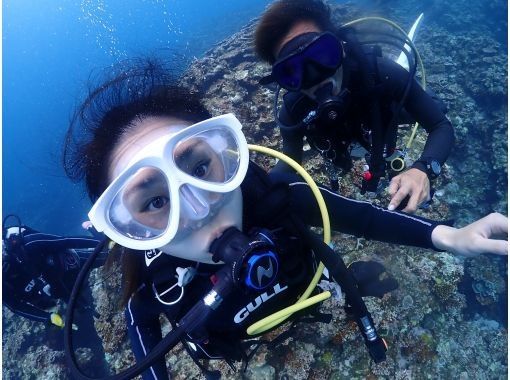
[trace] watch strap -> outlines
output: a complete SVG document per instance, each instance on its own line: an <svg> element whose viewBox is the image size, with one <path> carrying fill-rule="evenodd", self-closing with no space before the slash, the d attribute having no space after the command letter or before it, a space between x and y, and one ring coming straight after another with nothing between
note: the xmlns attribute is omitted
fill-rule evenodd
<svg viewBox="0 0 510 380"><path fill-rule="evenodd" d="M411 167L419 170L424 172L428 176L429 180L432 180L438 177L438 174L434 173L431 167L432 163L435 160L420 159L416 161L415 161Z"/></svg>

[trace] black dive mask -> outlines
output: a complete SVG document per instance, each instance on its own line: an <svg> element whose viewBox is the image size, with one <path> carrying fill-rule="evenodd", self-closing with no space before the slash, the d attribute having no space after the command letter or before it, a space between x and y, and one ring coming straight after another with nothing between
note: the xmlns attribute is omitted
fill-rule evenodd
<svg viewBox="0 0 510 380"><path fill-rule="evenodd" d="M279 58L273 65L270 80L276 81L281 87L291 91L297 91L309 88L323 81L329 77L334 75L343 62L343 49L339 40L330 32L323 33L306 33L298 36L285 44L280 53Z"/></svg>

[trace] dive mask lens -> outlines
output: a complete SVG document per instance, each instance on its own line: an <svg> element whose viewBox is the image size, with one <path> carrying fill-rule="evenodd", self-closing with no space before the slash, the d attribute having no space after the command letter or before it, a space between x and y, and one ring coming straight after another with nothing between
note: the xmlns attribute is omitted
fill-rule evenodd
<svg viewBox="0 0 510 380"><path fill-rule="evenodd" d="M293 55L288 57L282 61L277 62L273 67L272 74L280 86L290 91L297 91L301 88L301 84L303 73L303 64L302 57L298 55Z"/></svg>
<svg viewBox="0 0 510 380"><path fill-rule="evenodd" d="M180 141L173 149L173 160L176 166L182 173L183 177L193 177L193 184L186 183L179 187L179 197L180 207L179 226L174 241L186 236L192 231L208 223L217 213L229 198L228 194L221 192L209 191L208 184L226 184L232 181L238 173L240 168L240 147L232 131L223 128L212 128L203 132L198 133Z"/></svg>
<svg viewBox="0 0 510 380"><path fill-rule="evenodd" d="M338 69L342 63L343 51L340 41L331 33L323 33L315 41L310 44L304 52L306 56L306 59L325 69L334 70Z"/></svg>
<svg viewBox="0 0 510 380"><path fill-rule="evenodd" d="M184 177L184 182L187 182L185 177L192 177L194 182L195 186L200 187L209 183L220 184L225 184L231 181L236 175L240 167L240 149L234 134L230 130L222 128L211 128L211 129L198 133L178 142L173 149L172 158L176 166Z"/></svg>
<svg viewBox="0 0 510 380"><path fill-rule="evenodd" d="M340 41L330 32L325 32L316 37L309 43L299 47L292 53L277 61L273 66L272 75L280 86L290 91L297 91L301 89L310 87L324 80L335 73L342 63L343 51ZM282 52L287 51L287 46L283 46ZM293 39L286 44L292 46Z"/></svg>
<svg viewBox="0 0 510 380"><path fill-rule="evenodd" d="M108 211L108 218L112 226L121 234L130 238L139 240L156 238L160 236L164 233L168 226L170 214L170 189L165 174L159 169L155 167L142 167L128 178L113 199Z"/></svg>

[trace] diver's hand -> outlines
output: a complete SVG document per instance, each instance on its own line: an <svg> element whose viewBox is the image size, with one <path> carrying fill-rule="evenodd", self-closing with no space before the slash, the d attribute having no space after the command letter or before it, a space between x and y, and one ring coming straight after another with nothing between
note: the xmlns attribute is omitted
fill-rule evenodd
<svg viewBox="0 0 510 380"><path fill-rule="evenodd" d="M436 226L432 233L432 242L437 249L444 250L453 253L463 255L469 257L473 257L482 253L491 253L501 255L508 255L508 218L498 213L492 213L464 227L459 229L443 225Z"/></svg>
<svg viewBox="0 0 510 380"><path fill-rule="evenodd" d="M82 222L82 228L89 232L93 237L99 240L103 240L105 237L106 236L102 233L98 232L91 222L87 220L87 221Z"/></svg>
<svg viewBox="0 0 510 380"><path fill-rule="evenodd" d="M420 204L429 200L430 200L430 183L426 173L416 168L412 168L392 178L389 187L389 192L392 198L388 207L389 210L395 210L406 197L409 196L409 200L406 207L402 211L410 213L414 213Z"/></svg>
<svg viewBox="0 0 510 380"><path fill-rule="evenodd" d="M93 225L91 221L87 220L83 222L82 223L82 228L86 230L90 230L88 229L93 228Z"/></svg>

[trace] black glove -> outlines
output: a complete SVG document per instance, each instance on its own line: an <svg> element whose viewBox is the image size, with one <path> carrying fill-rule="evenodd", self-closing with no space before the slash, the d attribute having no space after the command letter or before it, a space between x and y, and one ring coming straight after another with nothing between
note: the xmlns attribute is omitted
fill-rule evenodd
<svg viewBox="0 0 510 380"><path fill-rule="evenodd" d="M362 297L370 296L382 298L385 294L398 288L398 282L392 277L388 275L385 279L380 279L380 275L385 272L385 267L380 263L373 261L357 261L352 263L349 267L358 284L358 288Z"/></svg>

